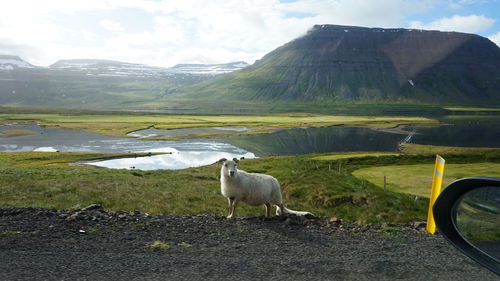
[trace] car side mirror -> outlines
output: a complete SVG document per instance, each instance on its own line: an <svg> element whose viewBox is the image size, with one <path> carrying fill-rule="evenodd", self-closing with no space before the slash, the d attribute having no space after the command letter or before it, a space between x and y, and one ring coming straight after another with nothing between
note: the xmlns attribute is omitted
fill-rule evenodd
<svg viewBox="0 0 500 281"><path fill-rule="evenodd" d="M440 232L452 245L477 262L499 275L500 275L500 178L477 177L460 179L447 186L438 197L433 207L433 213L436 224Z"/></svg>

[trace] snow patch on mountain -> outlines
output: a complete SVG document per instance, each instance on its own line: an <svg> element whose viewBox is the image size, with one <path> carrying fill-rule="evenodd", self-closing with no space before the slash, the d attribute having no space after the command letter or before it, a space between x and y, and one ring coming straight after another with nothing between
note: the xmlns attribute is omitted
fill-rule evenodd
<svg viewBox="0 0 500 281"><path fill-rule="evenodd" d="M90 76L130 77L162 78L167 77L181 78L190 77L206 78L235 71L250 65L243 61L221 64L180 64L173 67L157 67L140 64L109 60L89 59L79 59L61 60L47 67L40 67L34 66L23 60L19 56L0 55L0 71L9 71L19 69L46 69L50 71L66 71L80 73Z"/></svg>
<svg viewBox="0 0 500 281"><path fill-rule="evenodd" d="M216 75L229 73L246 67L250 65L248 63L239 61L241 62L237 62L222 64L180 64L170 68L172 72L181 74L181 73L185 74L187 73L191 74L206 75Z"/></svg>
<svg viewBox="0 0 500 281"><path fill-rule="evenodd" d="M17 56L1 55L0 56L0 70L12 70L18 68L36 68L36 67L28 63Z"/></svg>
<svg viewBox="0 0 500 281"><path fill-rule="evenodd" d="M83 59L81 60L61 60L50 66L50 69L62 69L70 71L83 71L90 75L106 76L129 77L164 77L180 75L213 76L228 73L248 66L247 62L237 62L222 64L180 64L169 68L148 66L148 65L130 63L107 60L95 60Z"/></svg>

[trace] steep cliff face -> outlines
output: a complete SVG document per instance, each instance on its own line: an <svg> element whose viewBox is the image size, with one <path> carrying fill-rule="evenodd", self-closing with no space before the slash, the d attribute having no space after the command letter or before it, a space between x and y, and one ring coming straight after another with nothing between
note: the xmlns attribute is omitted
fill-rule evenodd
<svg viewBox="0 0 500 281"><path fill-rule="evenodd" d="M500 102L500 76L497 71L500 67L500 48L487 39L476 35L452 32L427 31L419 30L370 28L328 25L316 25L307 34L284 45L268 54L251 66L236 72L204 82L193 88L186 90L187 96L194 95L205 98L224 97L232 99L250 100L254 99L275 100L324 101L359 100L406 100L430 102L470 102L493 101Z"/></svg>

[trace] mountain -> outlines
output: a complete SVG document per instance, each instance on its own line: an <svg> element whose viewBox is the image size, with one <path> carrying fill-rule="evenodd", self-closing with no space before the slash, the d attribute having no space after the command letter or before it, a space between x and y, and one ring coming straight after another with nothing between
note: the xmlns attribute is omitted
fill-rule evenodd
<svg viewBox="0 0 500 281"><path fill-rule="evenodd" d="M188 64L167 68L131 63L108 60L82 59L74 60L61 60L47 67L36 67L16 56L0 55L0 106L48 107L67 108L108 109L118 110L134 108L136 104L147 104L146 109L151 109L157 106L155 102L176 91L180 87L197 83L221 74L244 68L249 65L242 62L223 64L211 64L207 65L197 64Z"/></svg>
<svg viewBox="0 0 500 281"><path fill-rule="evenodd" d="M55 70L60 70L76 72L84 72L88 75L110 76L133 77L160 77L169 75L166 68L154 67L146 65L116 61L108 60L82 59L73 59L71 60L60 60L49 66L50 69Z"/></svg>
<svg viewBox="0 0 500 281"><path fill-rule="evenodd" d="M205 75L216 75L229 73L238 70L248 67L249 65L248 63L241 61L237 61L239 62L235 62L223 64L180 64L176 65L170 69L171 72L178 73L187 73Z"/></svg>
<svg viewBox="0 0 500 281"><path fill-rule="evenodd" d="M3 70L10 70L24 68L28 68L28 69L32 68L36 68L36 67L18 57L19 56L4 55L0 55L0 71Z"/></svg>
<svg viewBox="0 0 500 281"><path fill-rule="evenodd" d="M370 101L392 102L399 101L435 103L491 103L500 104L500 48L492 42L478 35L461 33L405 29L389 29L331 25L316 25L303 36L292 41L267 54L263 58L247 68L208 80L194 86L184 88L182 92L169 98L205 100L268 101L321 102Z"/></svg>
<svg viewBox="0 0 500 281"><path fill-rule="evenodd" d="M179 75L208 76L214 76L231 72L249 66L244 62L235 62L223 64L180 64L170 68L147 66L149 65L131 63L109 60L79 59L61 60L49 66L49 68L69 71L84 71L89 75L112 76L135 77L163 77Z"/></svg>

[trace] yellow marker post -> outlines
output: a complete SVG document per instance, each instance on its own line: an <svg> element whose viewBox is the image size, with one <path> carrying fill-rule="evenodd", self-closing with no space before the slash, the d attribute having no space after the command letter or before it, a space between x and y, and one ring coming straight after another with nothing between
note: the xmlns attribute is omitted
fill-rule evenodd
<svg viewBox="0 0 500 281"><path fill-rule="evenodd" d="M436 229L435 221L434 220L432 208L435 202L441 191L442 182L444 174L445 159L440 156L441 155L436 155L436 158L431 192L428 213L427 224L426 229L428 233L433 234L435 233Z"/></svg>

